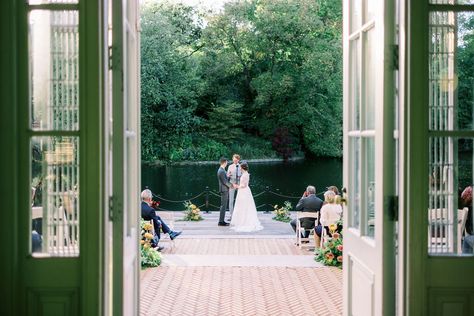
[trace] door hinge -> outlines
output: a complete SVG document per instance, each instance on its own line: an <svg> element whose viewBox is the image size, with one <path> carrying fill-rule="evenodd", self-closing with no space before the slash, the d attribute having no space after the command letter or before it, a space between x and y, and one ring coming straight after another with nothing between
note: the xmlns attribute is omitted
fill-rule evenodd
<svg viewBox="0 0 474 316"><path fill-rule="evenodd" d="M113 69L113 46L109 46L108 49L108 68L109 70Z"/></svg>
<svg viewBox="0 0 474 316"><path fill-rule="evenodd" d="M122 211L122 206L121 204L115 196L109 196L109 220L112 221L113 221L119 217Z"/></svg>
<svg viewBox="0 0 474 316"><path fill-rule="evenodd" d="M386 207L387 211L388 219L392 221L398 221L398 215L399 205L398 196L387 196L386 199Z"/></svg>
<svg viewBox="0 0 474 316"><path fill-rule="evenodd" d="M113 70L117 69L117 66L120 65L120 55L116 46L109 46L108 49L108 68L109 70Z"/></svg>
<svg viewBox="0 0 474 316"><path fill-rule="evenodd" d="M393 47L393 69L395 70L399 70L399 45L397 44L396 43Z"/></svg>

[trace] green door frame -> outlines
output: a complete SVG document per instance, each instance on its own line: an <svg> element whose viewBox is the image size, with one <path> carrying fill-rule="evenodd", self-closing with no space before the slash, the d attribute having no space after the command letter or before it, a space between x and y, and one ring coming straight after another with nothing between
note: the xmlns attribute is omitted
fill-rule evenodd
<svg viewBox="0 0 474 316"><path fill-rule="evenodd" d="M0 239L2 243L2 255L4 259L0 261L0 303L0 315L13 315L16 308L19 304L19 289L16 285L19 273L18 264L18 232L17 228L18 218L18 175L18 148L15 141L18 139L17 118L17 94L16 66L17 62L16 49L16 29L15 20L11 18L15 16L17 1L6 0L0 2L0 42L4 43L0 47L0 91L0 124L1 128L0 137L0 147L6 149L5 154L0 155L0 194L2 201L1 211L3 219L0 223Z"/></svg>

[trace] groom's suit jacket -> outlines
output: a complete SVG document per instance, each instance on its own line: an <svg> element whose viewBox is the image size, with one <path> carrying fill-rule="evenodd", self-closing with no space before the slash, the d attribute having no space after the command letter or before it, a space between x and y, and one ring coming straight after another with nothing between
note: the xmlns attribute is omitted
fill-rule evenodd
<svg viewBox="0 0 474 316"><path fill-rule="evenodd" d="M230 187L232 187L232 185L230 182L226 172L224 168L220 167L217 173L218 180L219 184L219 193L228 192Z"/></svg>
<svg viewBox="0 0 474 316"><path fill-rule="evenodd" d="M295 206L296 211L311 212L320 212L321 208L323 204L323 201L315 195L313 194L312 194L306 197L302 198L301 198L297 205ZM310 229L314 227L315 225L315 220L312 218L302 218L301 221L301 225L306 229Z"/></svg>

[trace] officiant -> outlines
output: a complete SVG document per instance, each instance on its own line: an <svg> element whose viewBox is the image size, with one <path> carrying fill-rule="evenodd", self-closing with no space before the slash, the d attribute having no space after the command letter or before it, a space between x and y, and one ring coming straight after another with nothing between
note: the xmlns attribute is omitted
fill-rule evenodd
<svg viewBox="0 0 474 316"><path fill-rule="evenodd" d="M234 154L232 158L233 163L229 165L228 169L227 170L227 175L231 183L239 185L241 175L240 160L241 159L240 155L236 154ZM232 217L233 212L234 208L234 205L236 192L237 190L233 188L229 188L229 206L230 220Z"/></svg>

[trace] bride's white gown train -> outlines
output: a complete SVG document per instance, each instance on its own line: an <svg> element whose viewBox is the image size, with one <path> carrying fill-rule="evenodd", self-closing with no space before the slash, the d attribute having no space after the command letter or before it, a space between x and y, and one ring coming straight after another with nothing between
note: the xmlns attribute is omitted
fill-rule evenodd
<svg viewBox="0 0 474 316"><path fill-rule="evenodd" d="M251 232L260 230L264 229L257 217L257 212L254 200L252 194L251 190L248 185L249 183L249 172L244 172L241 177L240 181L240 185L238 190L235 204L231 222L230 223L230 228L237 232Z"/></svg>

